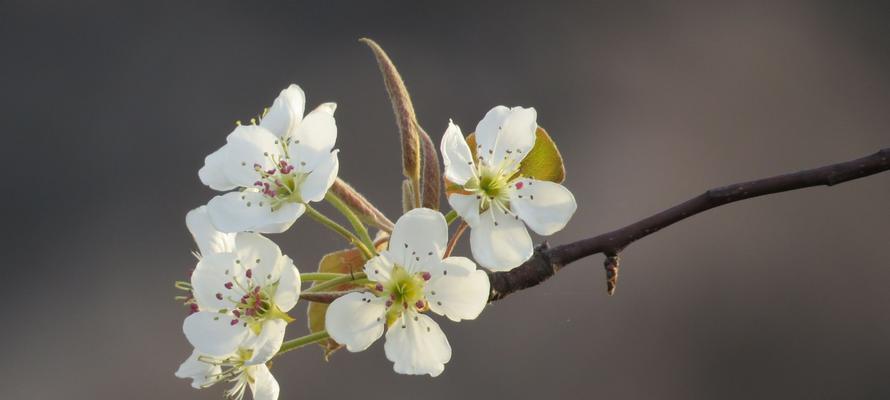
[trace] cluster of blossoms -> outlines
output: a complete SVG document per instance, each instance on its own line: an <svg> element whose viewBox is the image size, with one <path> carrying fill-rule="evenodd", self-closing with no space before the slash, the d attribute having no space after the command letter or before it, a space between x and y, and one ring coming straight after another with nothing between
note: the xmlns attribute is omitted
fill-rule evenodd
<svg viewBox="0 0 890 400"><path fill-rule="evenodd" d="M458 126L450 122L440 144L446 191L453 213L448 218L435 209L411 207L388 229L382 228L374 242L349 206L337 207L353 225L355 234L314 210L309 203L326 200L343 205L331 191L339 170L334 103L324 103L304 116L305 95L297 85L288 86L260 119L248 125L237 124L222 147L207 156L198 176L207 187L224 193L188 213L185 222L196 243L198 261L189 281L177 285L189 293L182 297L190 311L183 324L183 333L195 350L175 373L177 377L191 379L194 388L204 388L222 382L232 384L226 395L240 400L249 387L255 400L277 399L280 387L267 366L275 356L306 344L328 341L356 353L368 348L385 333L384 352L398 374L439 376L451 357L451 345L430 312L456 322L475 319L487 304L490 292L488 275L471 259L449 255L463 229L458 229L449 242L449 223L458 215L470 230L470 243L474 261L493 271L507 271L520 265L533 255L532 240L526 228L547 236L563 228L577 208L572 194L557 182L562 180L560 159L558 174L530 175L543 169L528 161L540 146L556 151L546 133L537 126L535 109L497 106L486 114L471 136L464 137ZM261 235L285 232L305 213L348 238L364 256L362 268L335 273L301 273L273 241ZM295 320L288 314L302 297L320 303L312 294L325 293L328 298L322 312L323 329L314 329L310 335L285 341L286 326ZM302 291L302 282L315 282L316 286Z"/></svg>

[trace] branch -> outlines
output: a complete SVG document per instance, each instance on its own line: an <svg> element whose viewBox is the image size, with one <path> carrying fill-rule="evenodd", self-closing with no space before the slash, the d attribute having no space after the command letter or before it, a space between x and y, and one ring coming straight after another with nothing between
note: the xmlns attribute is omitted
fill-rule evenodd
<svg viewBox="0 0 890 400"><path fill-rule="evenodd" d="M500 300L510 294L539 284L551 277L560 269L572 262L591 255L602 253L607 256L605 264L609 286L610 295L617 280L618 254L634 242L684 219L722 205L760 196L817 186L831 186L890 170L890 148L885 148L872 155L849 161L777 176L715 188L673 207L616 230L589 238L551 248L546 241L537 247L533 256L520 266L510 271L489 273L491 288L489 302Z"/></svg>

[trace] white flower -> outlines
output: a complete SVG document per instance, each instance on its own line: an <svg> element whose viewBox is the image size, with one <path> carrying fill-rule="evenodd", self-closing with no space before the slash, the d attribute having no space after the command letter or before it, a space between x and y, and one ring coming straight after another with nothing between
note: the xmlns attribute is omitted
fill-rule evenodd
<svg viewBox="0 0 890 400"><path fill-rule="evenodd" d="M299 86L292 84L280 94L258 125L239 125L228 137L225 145L205 158L205 165L199 170L199 177L204 184L218 191L240 190L214 197L207 205L211 219L218 229L225 232L253 231L263 233L279 233L288 229L305 210L304 202L316 202L322 200L337 176L339 165L336 149L332 151L338 132L333 114L337 104L326 102L303 117L305 97Z"/></svg>
<svg viewBox="0 0 890 400"><path fill-rule="evenodd" d="M354 352L365 350L382 335L387 326L385 350L387 358L394 362L394 369L397 373L438 376L451 356L451 348L446 337L435 321L422 313L428 310L447 317L453 321L476 318L486 305L489 294L489 280L484 271L478 270L472 261L463 257L450 257L443 259L448 234L446 221L440 213L429 209L419 208L408 212L396 222L389 244L389 249L368 261L364 267L368 279L377 283L373 293L351 293L337 299L328 308L325 321L327 330L332 338Z"/></svg>
<svg viewBox="0 0 890 400"><path fill-rule="evenodd" d="M497 106L488 112L477 126L475 134L477 156L475 160L458 126L450 122L441 142L441 150L445 167L445 177L451 182L461 187L459 192L448 195L449 204L471 227L471 251L478 264L497 271L511 270L533 255L533 244L525 225L541 235L550 235L562 229L574 213L577 205L571 192L558 183L534 179L521 174L520 163L535 145L537 125L535 108Z"/></svg>
<svg viewBox="0 0 890 400"><path fill-rule="evenodd" d="M212 357L227 357L245 346L251 350L251 363L266 362L278 351L282 343L286 324L292 320L286 313L295 305L299 297L301 283L299 273L289 257L282 255L278 246L268 239L253 233L238 233L231 243L227 243L229 235L211 231L207 222L199 208L188 215L189 227L202 250L202 256L191 278L191 286L197 311L186 318L182 328L186 337L199 353ZM206 243L220 243L219 252ZM204 240L200 238L216 238L211 240Z"/></svg>
<svg viewBox="0 0 890 400"><path fill-rule="evenodd" d="M251 389L254 400L277 400L279 393L279 385L268 368L264 363L251 364L252 350L248 348L240 348L234 353L221 357L213 357L201 354L196 349L187 360L183 362L174 375L180 378L192 379L192 387L199 389L206 388L220 382L229 382L235 384L232 388L226 391L226 396L231 399L241 399L247 387Z"/></svg>

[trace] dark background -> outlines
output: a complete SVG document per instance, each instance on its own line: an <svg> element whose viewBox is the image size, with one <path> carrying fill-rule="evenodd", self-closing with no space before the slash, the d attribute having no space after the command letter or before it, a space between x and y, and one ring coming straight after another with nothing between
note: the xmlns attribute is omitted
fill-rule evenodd
<svg viewBox="0 0 890 400"><path fill-rule="evenodd" d="M137 4L32 1L0 3L0 108L4 122L0 161L5 193L0 200L3 253L1 397L12 399L221 399L223 387L196 392L172 374L191 349L180 331L185 309L173 301L172 281L184 278L195 262L183 215L214 195L196 177L204 156L221 145L236 119L249 120L291 81L306 89L309 108L325 101L337 101L341 173L395 219L400 211L398 142L391 111L370 52L356 40L366 35L379 41L400 68L413 95L419 118L437 143L450 117L468 131L496 104L534 106L566 158L569 186L581 207L567 228L549 240L562 243L622 226L712 187L859 157L890 144L890 13L887 6L861 2L768 2L756 4L667 3L542 3L308 2L182 2ZM362 354L338 353L326 364L315 347L295 352L274 364L283 399L388 398L610 398L615 399L890 398L890 212L890 173L834 187L807 189L726 206L688 220L637 243L625 252L617 295L606 297L600 255L578 262L547 283L490 306L477 321L443 324L455 353L441 378L394 375L379 343ZM343 247L338 238L304 217L286 234L273 236L304 271L311 271L322 253ZM294 324L288 336L304 335L304 326Z"/></svg>

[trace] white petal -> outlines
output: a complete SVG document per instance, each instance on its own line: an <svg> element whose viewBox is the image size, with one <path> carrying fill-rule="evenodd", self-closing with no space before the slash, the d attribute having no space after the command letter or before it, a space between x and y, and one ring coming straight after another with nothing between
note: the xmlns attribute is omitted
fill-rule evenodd
<svg viewBox="0 0 890 400"><path fill-rule="evenodd" d="M488 301L490 290L489 276L482 270L475 270L466 276L459 276L452 274L441 276L435 276L424 288L425 294L432 311L445 316L453 321L457 322L463 319L474 319L481 313Z"/></svg>
<svg viewBox="0 0 890 400"><path fill-rule="evenodd" d="M304 167L308 170L312 170L329 155L335 144L337 136L337 128L334 116L330 106L323 105L306 115L300 125L293 133L288 152L296 168Z"/></svg>
<svg viewBox="0 0 890 400"><path fill-rule="evenodd" d="M394 371L403 374L417 375L428 374L434 378L444 371L444 365L451 359L451 348L446 337L435 321L425 315L414 312L405 312L402 317L391 326L386 335L386 342L384 347L387 358L394 363Z"/></svg>
<svg viewBox="0 0 890 400"><path fill-rule="evenodd" d="M568 222L578 207L573 195L568 189L558 183L523 178L514 183L514 188L522 187L511 191L510 203L512 209L532 230L541 235L550 235L562 229Z"/></svg>
<svg viewBox="0 0 890 400"><path fill-rule="evenodd" d="M475 166L471 152L458 126L449 121L449 125L443 136L440 146L441 153L445 169L445 177L452 182L459 185L465 184L467 180L475 176Z"/></svg>
<svg viewBox="0 0 890 400"><path fill-rule="evenodd" d="M383 300L368 293L351 293L337 299L329 305L325 317L325 325L328 332L335 341L346 346L349 351L358 352L366 349L384 333L386 307Z"/></svg>
<svg viewBox="0 0 890 400"><path fill-rule="evenodd" d="M416 208L409 211L399 218L395 224L389 244L389 250L395 263L404 266L408 272L417 272L423 270L423 266L436 265L442 258L447 244L448 234L447 224L442 214L437 211L425 208Z"/></svg>
<svg viewBox="0 0 890 400"><path fill-rule="evenodd" d="M241 343L248 337L250 330L241 323L232 324L233 316L214 312L200 311L189 316L184 320L183 331L187 339L196 350L209 356L220 357L226 356L236 351Z"/></svg>
<svg viewBox="0 0 890 400"><path fill-rule="evenodd" d="M431 268L423 270L431 273L432 277L443 276L457 276L464 277L469 275L476 270L476 264L471 260L465 257L448 257Z"/></svg>
<svg viewBox="0 0 890 400"><path fill-rule="evenodd" d="M241 192L232 192L215 197L208 202L208 212L214 226L222 232L236 232L251 231L263 233L280 233L287 230L305 210L305 205L297 203L286 203L273 211L266 196L254 190L246 190Z"/></svg>
<svg viewBox="0 0 890 400"><path fill-rule="evenodd" d="M191 276L192 292L200 310L213 312L230 308L233 303L238 301L244 293L237 285L229 284L242 275L241 265L236 264L235 254L229 253L212 253L205 256L200 260Z"/></svg>
<svg viewBox="0 0 890 400"><path fill-rule="evenodd" d="M456 211L459 216L465 220L470 227L475 226L479 220L479 210L481 201L476 195L452 194L448 196L448 201L452 208Z"/></svg>
<svg viewBox="0 0 890 400"><path fill-rule="evenodd" d="M227 152L228 148L224 145L219 149L205 157L205 163L198 173L200 179L203 184L217 191L225 191L233 189L237 186L226 177L224 166L227 160Z"/></svg>
<svg viewBox="0 0 890 400"><path fill-rule="evenodd" d="M389 281L394 264L391 254L386 250L380 252L379 255L368 260L363 267L363 270L369 280L376 282L384 282Z"/></svg>
<svg viewBox="0 0 890 400"><path fill-rule="evenodd" d="M221 373L221 366L203 362L197 359L201 354L195 350L187 360L183 362L175 373L176 377L184 379L192 379L191 387L200 389L209 383L209 377L217 375Z"/></svg>
<svg viewBox="0 0 890 400"><path fill-rule="evenodd" d="M510 113L510 109L504 106L496 106L486 113L482 120L477 125L475 133L475 138L477 146L477 156L486 162L492 159L493 151L504 122Z"/></svg>
<svg viewBox="0 0 890 400"><path fill-rule="evenodd" d="M234 234L220 232L212 225L205 205L189 211L186 217L186 224L195 241L199 251L202 255L206 255L214 253L229 252L234 249Z"/></svg>
<svg viewBox="0 0 890 400"><path fill-rule="evenodd" d="M256 171L255 165L259 165L264 170L270 170L275 168L278 160L282 158L282 149L279 138L264 128L254 125L243 125L237 127L229 137L226 146L226 160L223 167L227 179L234 184L241 187L253 187L255 182L260 178L260 174Z"/></svg>
<svg viewBox="0 0 890 400"><path fill-rule="evenodd" d="M278 351L283 343L287 322L280 319L275 319L264 322L259 335L251 335L244 343L241 347L253 350L252 358L245 363L248 365L262 364L270 360Z"/></svg>
<svg viewBox="0 0 890 400"><path fill-rule="evenodd" d="M254 379L254 383L250 385L253 397L253 400L278 400L280 388L278 383L266 365L258 365L252 368L251 372Z"/></svg>
<svg viewBox="0 0 890 400"><path fill-rule="evenodd" d="M273 241L258 234L246 232L237 233L236 240L236 255L237 259L244 271L243 276L238 277L244 281L252 281L262 287L269 283L277 281L281 273L279 261L282 256L280 249Z"/></svg>
<svg viewBox="0 0 890 400"><path fill-rule="evenodd" d="M492 157L489 164L496 165L506 160L511 164L518 164L532 148L536 140L536 133L537 125L536 120L537 114L534 108L513 107L507 117L503 122L502 128L494 146Z"/></svg>
<svg viewBox="0 0 890 400"><path fill-rule="evenodd" d="M298 85L292 84L287 88L282 90L269 109L265 116L261 120L260 125L279 137L284 137L293 132L300 123L303 116L305 104L305 95L302 89Z"/></svg>
<svg viewBox="0 0 890 400"><path fill-rule="evenodd" d="M472 228L470 235L471 250L474 258L479 264L494 271L505 271L516 267L533 255L533 244L525 226L521 221L504 213L500 208L495 206L480 215L480 220L478 225Z"/></svg>
<svg viewBox="0 0 890 400"><path fill-rule="evenodd" d="M339 167L338 150L331 151L328 157L318 164L315 167L309 174L306 179L300 186L300 193L303 201L310 202L317 202L323 200L328 190L337 178Z"/></svg>
<svg viewBox="0 0 890 400"><path fill-rule="evenodd" d="M277 288L273 297L274 303L278 306L281 311L286 312L292 309L296 304L299 298L301 291L301 280L298 269L293 265L293 261L288 256L283 256L279 261L281 271Z"/></svg>

